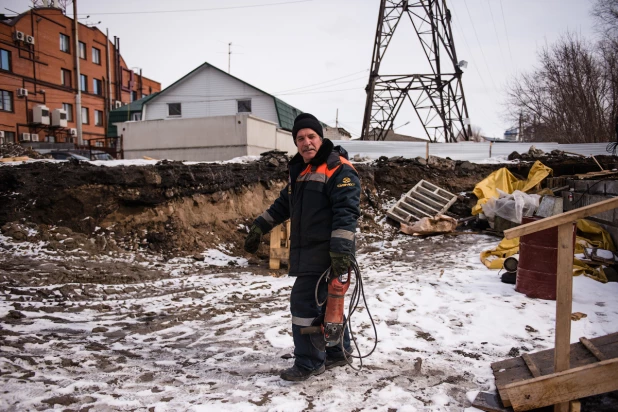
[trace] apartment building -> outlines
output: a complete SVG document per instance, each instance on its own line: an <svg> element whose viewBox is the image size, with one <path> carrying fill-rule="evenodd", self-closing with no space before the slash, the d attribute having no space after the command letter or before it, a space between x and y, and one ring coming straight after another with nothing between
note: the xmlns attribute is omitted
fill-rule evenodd
<svg viewBox="0 0 618 412"><path fill-rule="evenodd" d="M78 25L78 45L75 44L74 20L57 7L36 7L14 17L0 19L0 142L24 142L77 143L76 96L78 86L82 95L82 136L85 144L103 147L117 146L115 139L106 139L109 111L162 90L160 83L142 76L141 69L132 70L120 54L120 38L111 38L97 28L82 24ZM79 60L79 76L77 71L76 56Z"/></svg>

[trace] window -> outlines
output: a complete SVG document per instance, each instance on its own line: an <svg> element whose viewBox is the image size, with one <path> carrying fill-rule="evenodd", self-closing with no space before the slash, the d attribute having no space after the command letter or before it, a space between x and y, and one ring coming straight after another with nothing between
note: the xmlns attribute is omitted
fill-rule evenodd
<svg viewBox="0 0 618 412"><path fill-rule="evenodd" d="M12 112L13 110L13 93L9 91L1 90L0 91L0 111L7 111Z"/></svg>
<svg viewBox="0 0 618 412"><path fill-rule="evenodd" d="M168 103L168 116L171 117L179 117L182 115L181 108L181 103Z"/></svg>
<svg viewBox="0 0 618 412"><path fill-rule="evenodd" d="M86 92L88 91L87 86L87 77L86 75L80 74L80 90Z"/></svg>
<svg viewBox="0 0 618 412"><path fill-rule="evenodd" d="M80 41L79 42L79 55L80 59L86 59L86 44Z"/></svg>
<svg viewBox="0 0 618 412"><path fill-rule="evenodd" d="M94 118L95 126L102 126L103 124L103 112L95 109L94 112Z"/></svg>
<svg viewBox="0 0 618 412"><path fill-rule="evenodd" d="M92 62L96 64L101 64L101 58L100 60L101 53L99 49L94 47L92 49Z"/></svg>
<svg viewBox="0 0 618 412"><path fill-rule="evenodd" d="M102 81L99 79L93 79L93 93L97 95L102 95Z"/></svg>
<svg viewBox="0 0 618 412"><path fill-rule="evenodd" d="M60 33L60 50L66 53L69 53L70 55L70 39L67 35Z"/></svg>
<svg viewBox="0 0 618 412"><path fill-rule="evenodd" d="M61 69L61 84L66 87L72 87L72 75L70 70L65 69Z"/></svg>
<svg viewBox="0 0 618 412"><path fill-rule="evenodd" d="M81 111L82 111L81 115L82 119L81 120L83 124L89 124L89 109L85 107L82 107Z"/></svg>
<svg viewBox="0 0 618 412"><path fill-rule="evenodd" d="M73 108L72 104L67 103L63 103L62 106L63 106L63 110L65 110L67 115L67 121L72 122L73 120Z"/></svg>
<svg viewBox="0 0 618 412"><path fill-rule="evenodd" d="M4 139L0 139L0 142L3 143L14 143L15 141L15 132L7 131L5 131L4 134Z"/></svg>
<svg viewBox="0 0 618 412"><path fill-rule="evenodd" d="M0 49L0 69L2 70L11 71L11 54L8 50Z"/></svg>
<svg viewBox="0 0 618 412"><path fill-rule="evenodd" d="M248 100L239 100L237 101L238 109L238 113L251 113L251 101L250 99Z"/></svg>
<svg viewBox="0 0 618 412"><path fill-rule="evenodd" d="M137 92L135 91L131 91L131 102L138 100L137 97Z"/></svg>

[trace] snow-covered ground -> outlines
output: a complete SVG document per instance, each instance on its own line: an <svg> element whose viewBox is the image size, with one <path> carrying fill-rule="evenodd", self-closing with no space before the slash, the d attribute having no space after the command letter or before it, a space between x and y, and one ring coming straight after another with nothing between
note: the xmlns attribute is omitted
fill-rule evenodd
<svg viewBox="0 0 618 412"><path fill-rule="evenodd" d="M183 258L166 261L134 256L63 257L47 254L40 246L0 239L0 372L0 410L40 410L223 411L474 411L469 402L479 390L490 390L495 385L489 364L518 354L552 348L556 302L531 299L514 291L514 286L501 283L497 272L486 269L480 262L478 253L499 243L497 239L480 235L442 236L420 239L398 234L392 242L378 240L363 247L358 254L369 308L376 323L379 339L377 351L365 361L361 373L343 366L301 383L282 382L277 373L293 364L288 355L293 352L288 301L294 278L253 274L245 259L227 257L224 250L203 252L204 261ZM617 283L602 284L585 277L574 278L574 310L588 316L572 324L572 342L582 335L590 338L618 331ZM373 333L366 311L362 307L352 321L362 353L373 347ZM92 282L89 277L106 271L113 274L120 271L134 281Z"/></svg>

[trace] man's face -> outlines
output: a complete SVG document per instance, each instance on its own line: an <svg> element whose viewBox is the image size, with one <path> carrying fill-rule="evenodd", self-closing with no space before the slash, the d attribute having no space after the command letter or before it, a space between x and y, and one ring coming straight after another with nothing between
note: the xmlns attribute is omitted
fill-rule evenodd
<svg viewBox="0 0 618 412"><path fill-rule="evenodd" d="M305 128L298 131L296 138L296 143L299 154L301 155L305 163L309 163L311 159L313 159L317 153L322 144L322 139L313 129Z"/></svg>

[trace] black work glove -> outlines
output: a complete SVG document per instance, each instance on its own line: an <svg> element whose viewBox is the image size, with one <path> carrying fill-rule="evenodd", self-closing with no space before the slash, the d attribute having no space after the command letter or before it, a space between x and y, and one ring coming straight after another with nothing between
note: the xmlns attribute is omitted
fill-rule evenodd
<svg viewBox="0 0 618 412"><path fill-rule="evenodd" d="M262 231L258 225L254 224L250 229L250 231L245 240L244 247L245 251L251 254L255 254L259 247L262 237Z"/></svg>
<svg viewBox="0 0 618 412"><path fill-rule="evenodd" d="M342 253L330 252L331 262L331 273L336 276L340 276L342 274L347 273L350 265L350 255Z"/></svg>

